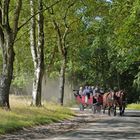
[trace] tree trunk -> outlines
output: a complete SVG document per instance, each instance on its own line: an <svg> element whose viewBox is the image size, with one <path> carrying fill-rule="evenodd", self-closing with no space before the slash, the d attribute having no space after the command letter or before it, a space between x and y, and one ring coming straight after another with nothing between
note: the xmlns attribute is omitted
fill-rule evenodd
<svg viewBox="0 0 140 140"><path fill-rule="evenodd" d="M35 106L41 106L41 99L42 85L43 71L41 67L40 68L36 68L35 70L34 77L33 85L32 94L32 105Z"/></svg>
<svg viewBox="0 0 140 140"><path fill-rule="evenodd" d="M59 85L60 83L59 88L60 95L59 100L60 104L63 105L64 96L64 92L65 80L65 76L66 62L66 56L63 56L63 58L61 66L60 74L60 78Z"/></svg>
<svg viewBox="0 0 140 140"><path fill-rule="evenodd" d="M22 0L18 0L16 5L13 17L13 28L10 27L9 18L9 10L10 0L2 0L4 1L0 1L0 46L2 50L3 65L3 69L2 73L0 77L0 107L2 107L10 109L9 100L9 95L10 87L13 75L13 66L15 53L14 52L14 47L13 49L15 39L18 32L18 25L19 17L22 5Z"/></svg>
<svg viewBox="0 0 140 140"><path fill-rule="evenodd" d="M59 25L56 21L57 20L53 19L53 23L56 31L57 32L58 42L57 41L58 45L58 48L62 58L61 63L62 61L60 73L59 88L59 94L60 96L59 98L59 102L62 106L63 105L64 95L65 78L65 72L66 66L67 60L66 62L67 57L67 53L68 47L66 44L66 39L69 29L66 25L65 28L64 32L62 32Z"/></svg>
<svg viewBox="0 0 140 140"><path fill-rule="evenodd" d="M31 27L30 36L30 40L31 46L30 44L31 50L34 66L34 78L33 82L32 97L32 102L31 104L35 106L41 106L41 98L42 86L42 82L44 71L44 27L43 29L44 24L43 9L42 0L38 0L38 8L40 12L39 11L38 18L38 46L36 43L36 26L35 17L33 16L35 13L35 7L34 0L30 0L31 13L32 14L30 15L34 17L31 19Z"/></svg>
<svg viewBox="0 0 140 140"><path fill-rule="evenodd" d="M9 100L9 95L10 87L12 79L13 73L13 67L15 52L14 54L13 43L12 37L13 39L12 33L9 28L9 31L5 33L3 33L2 29L0 32L1 39L0 40L0 45L2 49L3 61L3 69L2 73L0 77L0 106L6 108L10 109Z"/></svg>

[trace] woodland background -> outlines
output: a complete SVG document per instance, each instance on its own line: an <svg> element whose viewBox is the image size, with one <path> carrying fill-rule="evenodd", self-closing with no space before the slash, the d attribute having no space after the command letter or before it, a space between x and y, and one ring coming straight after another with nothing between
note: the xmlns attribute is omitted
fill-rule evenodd
<svg viewBox="0 0 140 140"><path fill-rule="evenodd" d="M8 77L12 80L7 86L11 88L5 92L2 83L0 87L0 102L1 106L7 106L4 100L9 98L9 94L24 95L36 100L31 102L35 105L41 105L41 100L53 101L57 101L61 104L70 102L73 98L72 89L77 89L81 86L88 85L98 85L105 89L117 87L120 89L125 89L127 92L128 103L137 102L140 100L140 0L35 0L0 0L0 47L0 67L1 77L0 82L4 81L4 76ZM39 68L41 73L39 78L37 75ZM37 82L38 77L41 81ZM6 46L8 41L10 45ZM33 89L32 87L32 83L34 83ZM36 96L34 99L34 92ZM9 38L13 40L8 40ZM10 55L14 57L9 57Z"/></svg>

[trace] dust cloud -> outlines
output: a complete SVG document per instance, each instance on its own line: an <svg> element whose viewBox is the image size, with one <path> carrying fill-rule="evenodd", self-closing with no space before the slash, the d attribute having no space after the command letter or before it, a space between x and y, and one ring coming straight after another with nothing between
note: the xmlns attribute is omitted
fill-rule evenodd
<svg viewBox="0 0 140 140"><path fill-rule="evenodd" d="M42 103L45 102L49 102L58 103L58 100L60 96L59 93L59 79L52 79L46 78L46 75L44 79L43 77L42 86ZM32 96L32 82L29 83L23 88L12 87L11 90L11 94L13 94L17 96L19 96L25 99L23 100L26 100L26 103L29 104L30 104ZM64 105L68 105L73 104L74 100L74 96L73 93L72 88L68 81L66 80L65 88L64 93L65 91L64 96Z"/></svg>
<svg viewBox="0 0 140 140"><path fill-rule="evenodd" d="M47 80L43 79L42 86L42 99L46 101L53 102L57 103L60 96L59 93L59 79L48 79L47 77ZM66 82L64 92L65 92L64 95L64 104L66 105L71 103L72 101L73 103L74 97L72 90L72 86L71 88L70 83L69 85L66 79Z"/></svg>

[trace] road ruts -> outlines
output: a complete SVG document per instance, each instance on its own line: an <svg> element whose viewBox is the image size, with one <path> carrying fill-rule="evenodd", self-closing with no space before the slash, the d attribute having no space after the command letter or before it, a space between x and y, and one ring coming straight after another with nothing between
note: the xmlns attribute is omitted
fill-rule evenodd
<svg viewBox="0 0 140 140"><path fill-rule="evenodd" d="M121 117L120 116L112 117L103 117L102 119L98 120L95 122L87 122L87 124L84 128L80 128L76 130L56 137L52 137L46 140L140 140L140 111L134 111L130 110L132 111L126 111L125 116Z"/></svg>

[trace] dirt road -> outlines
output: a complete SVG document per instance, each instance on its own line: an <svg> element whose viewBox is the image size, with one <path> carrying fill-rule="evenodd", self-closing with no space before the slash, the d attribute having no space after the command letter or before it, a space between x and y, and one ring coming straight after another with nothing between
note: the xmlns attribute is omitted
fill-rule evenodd
<svg viewBox="0 0 140 140"><path fill-rule="evenodd" d="M127 111L125 116L123 117L118 117L120 116L114 117L104 117L100 120L97 120L97 122L92 122L91 120L83 127L69 133L64 134L60 136L54 137L47 139L48 140L129 140L140 140L140 111Z"/></svg>
<svg viewBox="0 0 140 140"><path fill-rule="evenodd" d="M18 132L1 137L0 139L5 140L32 140L30 139L39 140L129 140L140 140L140 111L134 111L130 110L132 111L126 111L125 116L121 117L118 116L114 117L109 117L106 115L96 115L90 114L92 113L88 111L82 112L77 112L78 114L75 120L71 120L54 124L47 126L41 126L25 130L19 131Z"/></svg>

